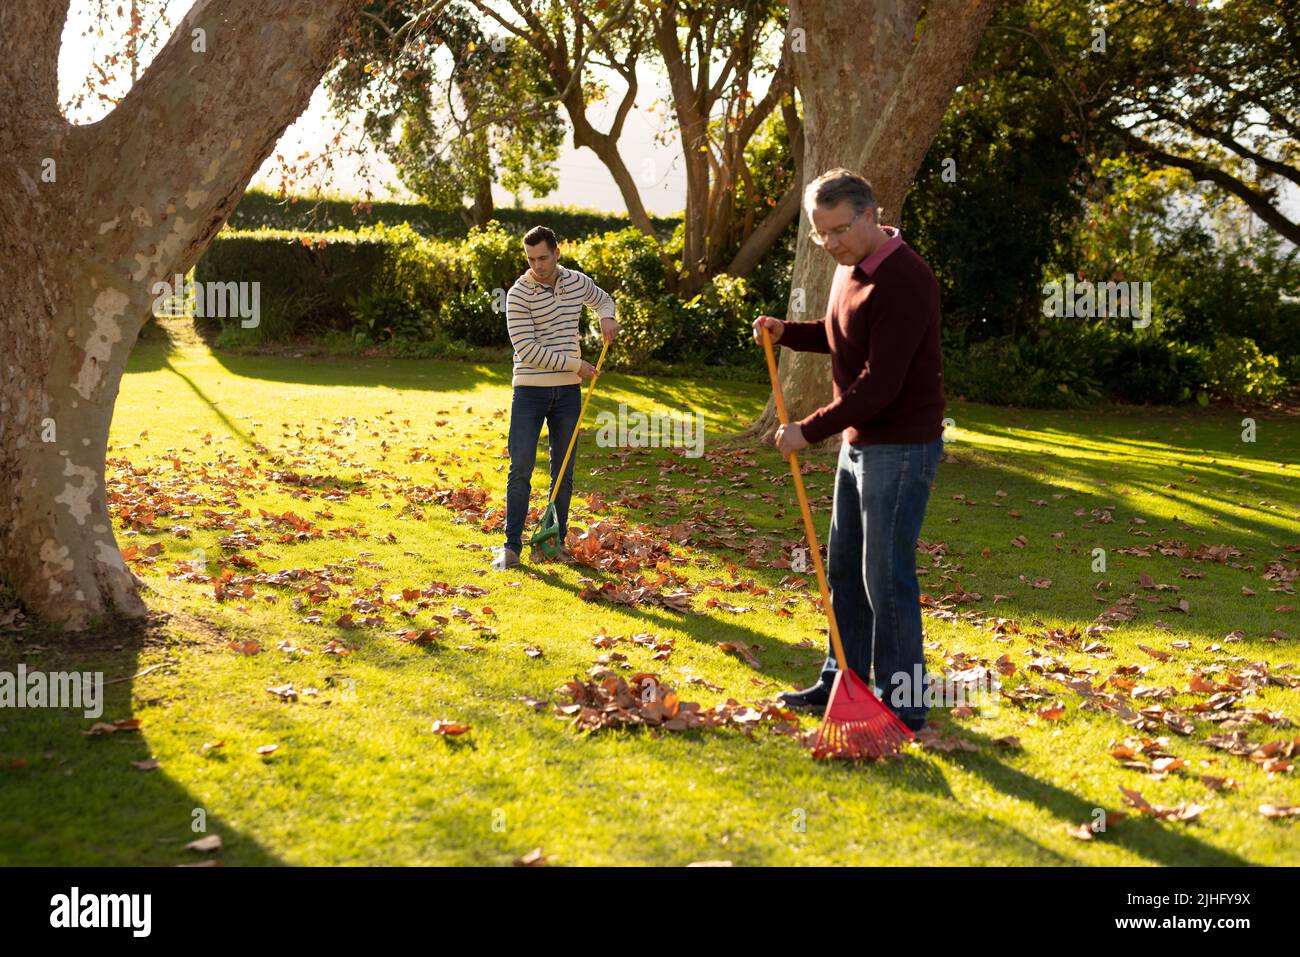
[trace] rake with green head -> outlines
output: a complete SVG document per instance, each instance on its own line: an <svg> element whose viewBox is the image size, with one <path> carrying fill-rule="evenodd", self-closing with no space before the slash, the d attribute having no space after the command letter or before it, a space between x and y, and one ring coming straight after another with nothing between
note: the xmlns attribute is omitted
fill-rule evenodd
<svg viewBox="0 0 1300 957"><path fill-rule="evenodd" d="M559 557L563 543L560 540L560 530L555 502L560 483L566 471L576 443L577 436L608 348L609 341L605 339L596 367L596 374L592 378L581 407L579 418L575 424L564 459L553 483L547 505L540 519L539 527L529 541L530 546L537 548L547 557L553 559Z"/></svg>

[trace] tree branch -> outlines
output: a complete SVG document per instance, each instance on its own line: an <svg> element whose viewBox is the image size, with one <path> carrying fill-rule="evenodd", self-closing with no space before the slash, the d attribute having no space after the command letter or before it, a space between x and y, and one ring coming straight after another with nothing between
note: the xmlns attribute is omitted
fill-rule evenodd
<svg viewBox="0 0 1300 957"><path fill-rule="evenodd" d="M1137 153L1152 158L1163 165L1186 170L1195 180L1214 183L1240 199L1264 222L1294 244L1300 245L1300 224L1290 220L1271 204L1268 198L1236 177L1210 164L1171 153L1157 147L1122 129L1115 129L1116 134Z"/></svg>
<svg viewBox="0 0 1300 957"><path fill-rule="evenodd" d="M102 238L101 255L130 263L128 278L133 282L151 282L167 271L192 265L290 122L301 112L338 49L339 38L365 0L285 0L271 19L260 0L197 0L144 74L108 117L95 124L72 130L67 151L86 175L91 208L79 211L91 235ZM142 171L123 188L121 169ZM112 156L111 164L95 163L95 157Z"/></svg>

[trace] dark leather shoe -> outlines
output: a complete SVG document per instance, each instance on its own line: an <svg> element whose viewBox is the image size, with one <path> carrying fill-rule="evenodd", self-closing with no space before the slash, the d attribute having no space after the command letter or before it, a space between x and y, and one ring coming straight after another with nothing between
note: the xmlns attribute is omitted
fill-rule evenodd
<svg viewBox="0 0 1300 957"><path fill-rule="evenodd" d="M779 693L776 697L778 702L784 707L798 709L817 710L824 709L829 701L831 690L831 685L819 682L811 687L797 691L788 691Z"/></svg>

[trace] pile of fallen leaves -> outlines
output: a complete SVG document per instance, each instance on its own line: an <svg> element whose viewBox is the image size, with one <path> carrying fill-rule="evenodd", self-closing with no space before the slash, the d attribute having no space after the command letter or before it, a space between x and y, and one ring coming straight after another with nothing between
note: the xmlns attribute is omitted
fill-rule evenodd
<svg viewBox="0 0 1300 957"><path fill-rule="evenodd" d="M655 534L646 527L634 525L617 518L604 518L594 522L583 531L570 529L566 537L566 546L577 562L601 570L626 574L633 573L644 567L656 568L668 564L682 564L686 560L675 555L672 542Z"/></svg>
<svg viewBox="0 0 1300 957"><path fill-rule="evenodd" d="M661 570L651 579L640 573L619 575L619 582L607 581L598 583L588 578L579 578L579 584L583 587L578 596L587 601L605 600L611 603L632 605L641 604L660 607L679 612L688 612L692 610L690 602L693 592L685 577L670 570Z"/></svg>
<svg viewBox="0 0 1300 957"><path fill-rule="evenodd" d="M583 731L643 725L671 731L681 731L702 728L736 727L748 733L764 723L775 733L797 735L799 731L797 715L771 704L755 707L744 705L731 698L708 709L697 703L682 701L674 689L662 683L657 674L638 672L628 681L611 672L587 681L575 677L556 692L568 698L568 702L555 705L555 714L571 718L573 726Z"/></svg>

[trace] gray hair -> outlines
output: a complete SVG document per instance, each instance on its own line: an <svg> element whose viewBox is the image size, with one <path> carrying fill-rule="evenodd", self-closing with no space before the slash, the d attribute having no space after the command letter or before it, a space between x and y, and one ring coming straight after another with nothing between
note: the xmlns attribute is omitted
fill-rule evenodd
<svg viewBox="0 0 1300 957"><path fill-rule="evenodd" d="M826 208L835 206L842 202L847 201L852 204L855 214L860 215L869 209L873 210L877 219L880 213L873 188L869 181L845 168L837 168L824 173L806 186L804 193L804 208L809 214L815 205Z"/></svg>

